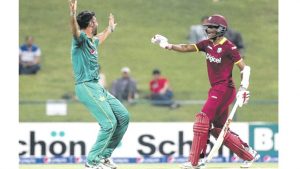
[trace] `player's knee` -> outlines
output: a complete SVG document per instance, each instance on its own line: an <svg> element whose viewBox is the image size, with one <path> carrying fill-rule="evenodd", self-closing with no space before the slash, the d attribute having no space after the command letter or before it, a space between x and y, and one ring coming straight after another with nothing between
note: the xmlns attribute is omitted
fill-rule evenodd
<svg viewBox="0 0 300 169"><path fill-rule="evenodd" d="M117 120L115 119L110 119L105 122L101 123L100 124L100 125L102 129L103 130L107 132L114 132L117 126Z"/></svg>
<svg viewBox="0 0 300 169"><path fill-rule="evenodd" d="M109 128L113 131L115 131L115 130L117 126L117 120L112 120L111 123L111 128Z"/></svg>
<svg viewBox="0 0 300 169"><path fill-rule="evenodd" d="M205 113L199 113L196 115L196 119L194 123L193 129L194 133L208 133L208 132L210 128L210 123L209 119Z"/></svg>
<svg viewBox="0 0 300 169"><path fill-rule="evenodd" d="M129 113L130 112L126 111L123 116L122 119L122 123L124 126L128 126L130 119Z"/></svg>

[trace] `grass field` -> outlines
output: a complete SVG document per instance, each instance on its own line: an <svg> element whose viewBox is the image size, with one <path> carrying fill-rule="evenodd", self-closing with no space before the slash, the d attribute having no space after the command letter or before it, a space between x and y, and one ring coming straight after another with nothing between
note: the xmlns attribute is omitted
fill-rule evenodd
<svg viewBox="0 0 300 169"><path fill-rule="evenodd" d="M171 43L187 43L187 36L190 25L198 24L202 16L217 13L225 15L229 22L230 27L241 32L246 46L246 62L252 67L250 91L253 102L243 108L238 114L238 121L265 121L278 122L278 104L253 104L260 100L278 100L278 2L274 0L242 0L221 1L215 4L210 0L192 0L188 2L177 0L153 0L149 1L143 0L112 0L108 1L102 0L78 0L78 11L86 9L95 10L101 27L97 30L102 30L107 24L107 18L110 11L114 14L118 25L115 32L100 48L100 64L109 84L120 75L120 68L128 65L132 71L132 75L137 81L141 96L148 94L148 83L151 78L151 72L153 68L160 68L163 74L169 78L171 86L175 92L175 99L184 100L194 99L201 100L206 99L207 93L209 87L204 56L203 54L192 53L186 54L165 51L150 43L150 39L154 34L159 33L168 37ZM73 92L74 87L70 56L70 46L71 36L69 28L69 13L67 0L53 0L49 1L31 0L21 0L19 3L20 15L19 29L20 45L26 35L33 35L42 51L42 70L35 76L20 76L19 83L20 93L19 97L21 101L45 101L49 99L59 99L67 92ZM169 109L153 107L148 104L139 104L134 106L127 106L130 112L132 121L193 121L193 114L201 110L201 105L193 105L183 106L179 109L170 111ZM94 121L82 104L72 103L68 107L69 115L64 117L45 117L45 104L20 104L20 121ZM240 76L236 67L233 74L238 84Z"/></svg>
<svg viewBox="0 0 300 169"><path fill-rule="evenodd" d="M179 164L126 164L128 165L122 164L124 165L119 165L118 169L176 169L180 169ZM79 164L75 165L20 165L20 169L84 169L83 165L77 165ZM236 163L219 163L217 164L208 164L206 168L209 169L240 169L240 164ZM276 163L256 163L250 168L259 169L276 169L278 168L278 164Z"/></svg>

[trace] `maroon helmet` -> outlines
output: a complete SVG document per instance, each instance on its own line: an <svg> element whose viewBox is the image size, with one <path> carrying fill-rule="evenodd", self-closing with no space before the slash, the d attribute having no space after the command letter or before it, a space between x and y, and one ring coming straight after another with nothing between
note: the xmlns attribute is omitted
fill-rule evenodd
<svg viewBox="0 0 300 169"><path fill-rule="evenodd" d="M217 32L216 36L223 36L227 30L228 25L225 17L221 15L216 14L211 16L210 16L205 24L202 24L207 27L211 26L215 26L217 28Z"/></svg>

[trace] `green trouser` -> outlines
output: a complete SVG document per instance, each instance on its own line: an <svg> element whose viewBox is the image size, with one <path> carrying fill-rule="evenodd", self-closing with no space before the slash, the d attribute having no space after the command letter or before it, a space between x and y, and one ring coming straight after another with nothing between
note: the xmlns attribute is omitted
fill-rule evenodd
<svg viewBox="0 0 300 169"><path fill-rule="evenodd" d="M113 96L106 90L100 85L96 82L82 82L84 83L76 84L75 88L76 94L79 99L88 109L96 119L99 124L101 128L98 134L96 142L92 147L87 157L87 163L91 165L97 165L102 158L106 158L110 157L115 148L117 147L126 131L129 123L129 114L127 110L120 101Z"/></svg>

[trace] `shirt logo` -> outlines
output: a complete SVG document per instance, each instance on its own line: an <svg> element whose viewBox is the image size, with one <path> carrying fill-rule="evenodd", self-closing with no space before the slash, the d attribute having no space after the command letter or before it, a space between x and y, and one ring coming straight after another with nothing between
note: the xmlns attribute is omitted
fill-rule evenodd
<svg viewBox="0 0 300 169"><path fill-rule="evenodd" d="M221 53L222 52L222 48L218 48L217 51L217 53Z"/></svg>
<svg viewBox="0 0 300 169"><path fill-rule="evenodd" d="M209 62L221 63L221 58L216 58L207 53L206 54L206 59L210 61Z"/></svg>
<svg viewBox="0 0 300 169"><path fill-rule="evenodd" d="M91 48L90 52L92 55L96 55L97 53L97 51L92 49Z"/></svg>
<svg viewBox="0 0 300 169"><path fill-rule="evenodd" d="M210 96L214 99L217 99L219 97L212 95L214 96Z"/></svg>

